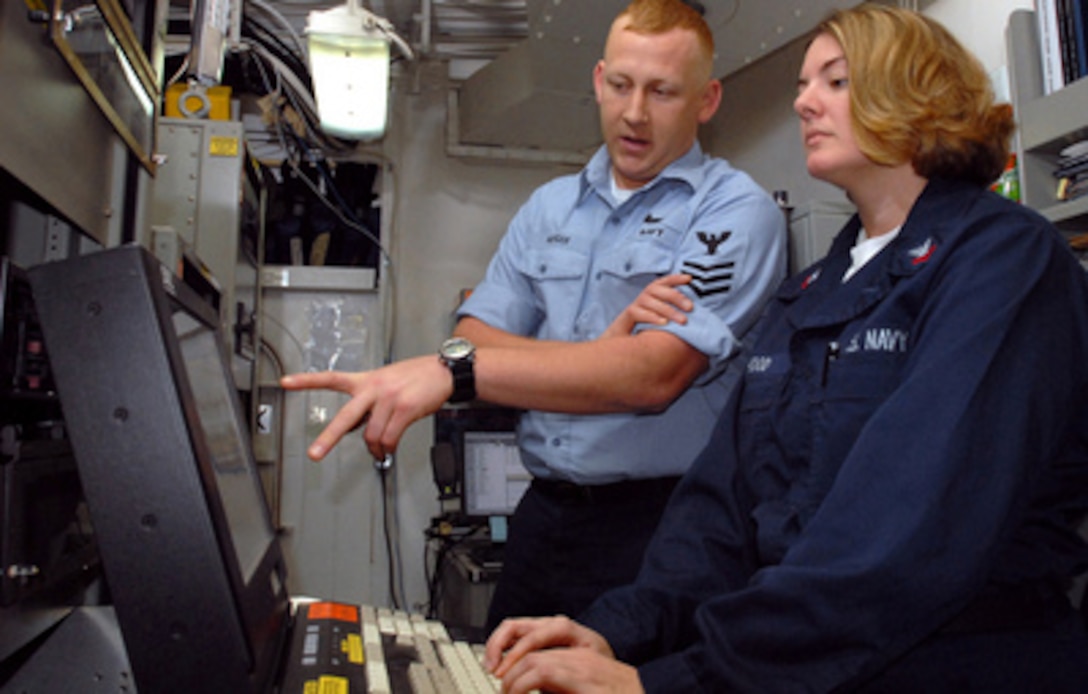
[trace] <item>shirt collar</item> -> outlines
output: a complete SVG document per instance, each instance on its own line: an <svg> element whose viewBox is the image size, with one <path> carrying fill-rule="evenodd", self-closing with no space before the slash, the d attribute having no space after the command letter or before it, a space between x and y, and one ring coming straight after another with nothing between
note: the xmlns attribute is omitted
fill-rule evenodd
<svg viewBox="0 0 1088 694"><path fill-rule="evenodd" d="M677 180L685 182L695 190L702 183L705 173L702 165L705 158L700 145L697 140L686 153L666 166L660 174L640 189L647 190L657 185L663 180ZM582 196L592 190L605 199L611 199L610 189L611 163L606 146L602 145L582 170L580 177Z"/></svg>
<svg viewBox="0 0 1088 694"><path fill-rule="evenodd" d="M937 179L931 179L914 205L896 237L890 241L882 260L875 261L884 269L876 282L890 283L892 276L909 276L919 271L940 253L950 229L956 229L964 213L986 191L983 187L970 183ZM805 271L782 283L779 296L786 299L794 298L818 281L827 281L830 286L842 285L841 279L851 263L850 251L856 243L861 226L856 213L834 239L827 255Z"/></svg>

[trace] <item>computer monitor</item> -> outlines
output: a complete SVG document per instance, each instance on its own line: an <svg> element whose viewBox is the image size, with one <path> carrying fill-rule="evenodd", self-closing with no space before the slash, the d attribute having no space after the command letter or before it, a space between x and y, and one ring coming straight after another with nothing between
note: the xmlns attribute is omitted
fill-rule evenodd
<svg viewBox="0 0 1088 694"><path fill-rule="evenodd" d="M245 419L231 378L216 311L142 248L133 244L31 268L29 275L113 605L139 692L264 691L273 683L289 621L285 567L251 451Z"/></svg>
<svg viewBox="0 0 1088 694"><path fill-rule="evenodd" d="M470 517L511 516L531 481L531 477L522 462L515 432L505 431L470 431L464 432L463 491L463 511Z"/></svg>
<svg viewBox="0 0 1088 694"><path fill-rule="evenodd" d="M459 497L463 520L481 523L489 519L512 515L518 502L531 481L531 476L523 465L516 439L520 410L483 404L479 405L443 408L434 414L434 447L448 450L454 469L452 476L454 480L453 488L446 497Z"/></svg>

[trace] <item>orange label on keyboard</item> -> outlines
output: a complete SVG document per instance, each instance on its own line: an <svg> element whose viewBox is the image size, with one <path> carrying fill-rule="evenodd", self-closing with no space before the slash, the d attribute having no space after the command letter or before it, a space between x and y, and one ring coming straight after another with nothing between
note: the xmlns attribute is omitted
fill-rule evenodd
<svg viewBox="0 0 1088 694"><path fill-rule="evenodd" d="M359 623L359 611L357 606L348 604L329 602L317 602L309 605L308 612L310 620L323 619L330 619L353 623Z"/></svg>

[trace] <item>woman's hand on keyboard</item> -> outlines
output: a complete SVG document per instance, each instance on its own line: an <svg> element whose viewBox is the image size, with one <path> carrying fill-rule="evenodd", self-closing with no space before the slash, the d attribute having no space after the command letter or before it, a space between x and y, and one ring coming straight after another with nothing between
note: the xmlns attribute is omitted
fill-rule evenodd
<svg viewBox="0 0 1088 694"><path fill-rule="evenodd" d="M502 691L506 694L521 694L544 691L555 694L644 694L636 668L586 649L568 648L537 651L522 657L502 678Z"/></svg>
<svg viewBox="0 0 1088 694"><path fill-rule="evenodd" d="M493 633L487 642L484 665L497 677L503 680L503 691L515 694L537 690L557 692L643 692L635 669L616 660L609 644L597 633L565 617L505 620Z"/></svg>

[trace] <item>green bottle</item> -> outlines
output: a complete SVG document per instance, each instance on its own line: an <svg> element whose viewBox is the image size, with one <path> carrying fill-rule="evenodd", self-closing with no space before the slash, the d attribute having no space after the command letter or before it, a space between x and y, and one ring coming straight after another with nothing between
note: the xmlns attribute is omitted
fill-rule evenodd
<svg viewBox="0 0 1088 694"><path fill-rule="evenodd" d="M1016 153L1010 153L1007 162L1006 168L992 187L994 191L1006 198L1019 203L1021 199Z"/></svg>

